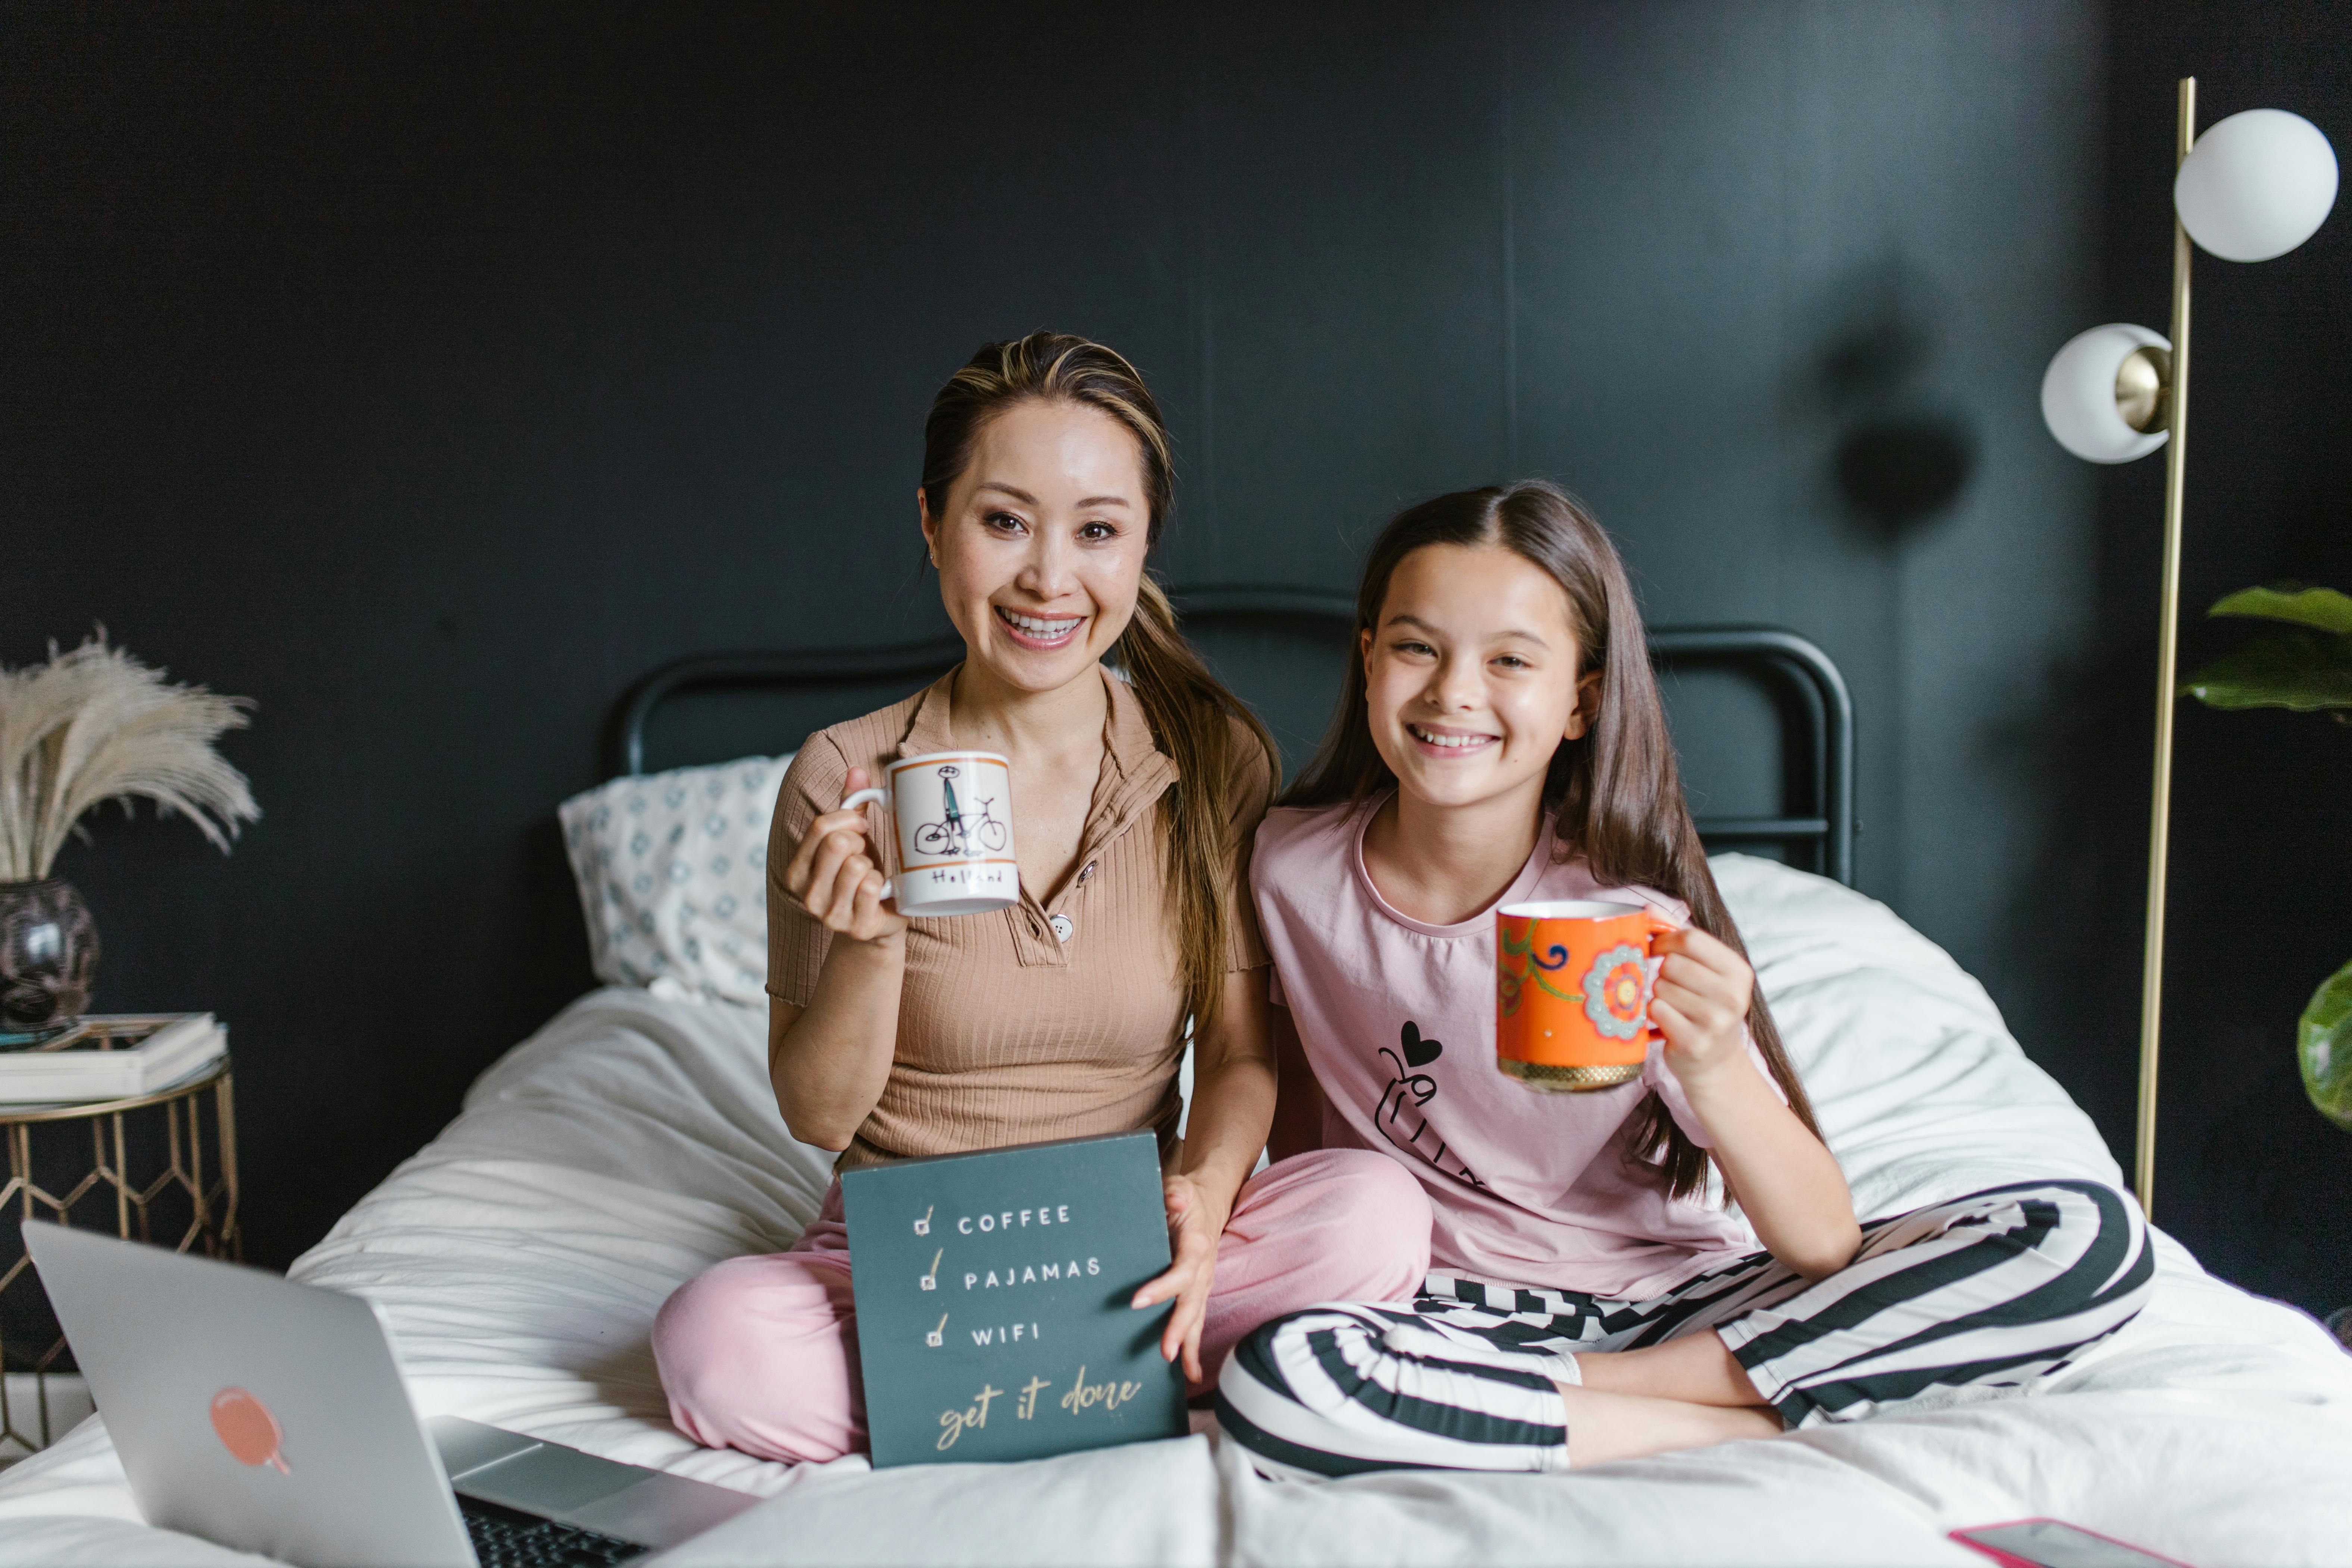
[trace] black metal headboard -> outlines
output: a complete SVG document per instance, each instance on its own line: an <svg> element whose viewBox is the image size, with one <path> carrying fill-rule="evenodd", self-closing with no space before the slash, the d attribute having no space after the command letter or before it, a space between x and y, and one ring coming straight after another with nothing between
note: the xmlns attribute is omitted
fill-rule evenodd
<svg viewBox="0 0 2352 1568"><path fill-rule="evenodd" d="M1853 704L1843 678L1822 648L1792 632L1766 626L1654 629L1649 641L1653 660L1663 671L1723 667L1766 684L1781 701L1785 815L1697 816L1698 832L1711 848L1779 844L1791 861L1853 885L1854 742ZM646 722L662 701L688 691L729 688L774 689L936 678L964 656L961 640L952 637L874 648L725 653L688 656L658 668L628 691L614 717L616 775L644 773ZM1356 626L1353 597L1325 590L1253 585L1214 584L1171 591L1171 596L1188 626L1249 622L1327 627L1345 638Z"/></svg>

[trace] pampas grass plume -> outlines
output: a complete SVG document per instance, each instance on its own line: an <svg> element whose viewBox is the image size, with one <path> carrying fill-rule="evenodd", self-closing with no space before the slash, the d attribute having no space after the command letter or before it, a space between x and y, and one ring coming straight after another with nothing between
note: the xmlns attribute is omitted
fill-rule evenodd
<svg viewBox="0 0 2352 1568"><path fill-rule="evenodd" d="M81 646L61 655L52 643L48 661L13 670L0 665L0 883L47 878L57 855L85 814L105 800L149 799L164 814L184 814L225 854L242 824L261 816L245 776L212 748L223 732L247 726L250 699L220 697L201 687L168 684L163 674L108 643L102 627Z"/></svg>

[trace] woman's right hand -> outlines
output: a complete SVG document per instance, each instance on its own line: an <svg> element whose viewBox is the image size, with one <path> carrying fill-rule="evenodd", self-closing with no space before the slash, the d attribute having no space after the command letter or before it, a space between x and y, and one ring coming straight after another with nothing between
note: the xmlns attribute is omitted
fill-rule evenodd
<svg viewBox="0 0 2352 1568"><path fill-rule="evenodd" d="M910 923L882 894L885 880L862 806L828 812L815 818L793 849L783 873L784 890L831 931L861 942L896 942ZM851 768L845 782L844 798L867 786L869 779L864 768Z"/></svg>

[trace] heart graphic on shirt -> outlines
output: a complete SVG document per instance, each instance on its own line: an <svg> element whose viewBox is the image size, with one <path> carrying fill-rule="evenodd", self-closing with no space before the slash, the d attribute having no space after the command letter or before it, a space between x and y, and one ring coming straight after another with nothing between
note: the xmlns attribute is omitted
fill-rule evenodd
<svg viewBox="0 0 2352 1568"><path fill-rule="evenodd" d="M1402 1027L1401 1041L1404 1059L1410 1068L1417 1069L1436 1059L1443 1053L1443 1043L1437 1040L1423 1038L1415 1024L1408 1020Z"/></svg>

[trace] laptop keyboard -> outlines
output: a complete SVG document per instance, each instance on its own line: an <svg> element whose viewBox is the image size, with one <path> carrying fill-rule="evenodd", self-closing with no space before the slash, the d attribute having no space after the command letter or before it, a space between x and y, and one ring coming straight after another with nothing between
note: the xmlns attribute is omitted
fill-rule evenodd
<svg viewBox="0 0 2352 1568"><path fill-rule="evenodd" d="M496 1505L459 1494L457 1500L480 1568L603 1568L641 1557L650 1550L646 1546Z"/></svg>

